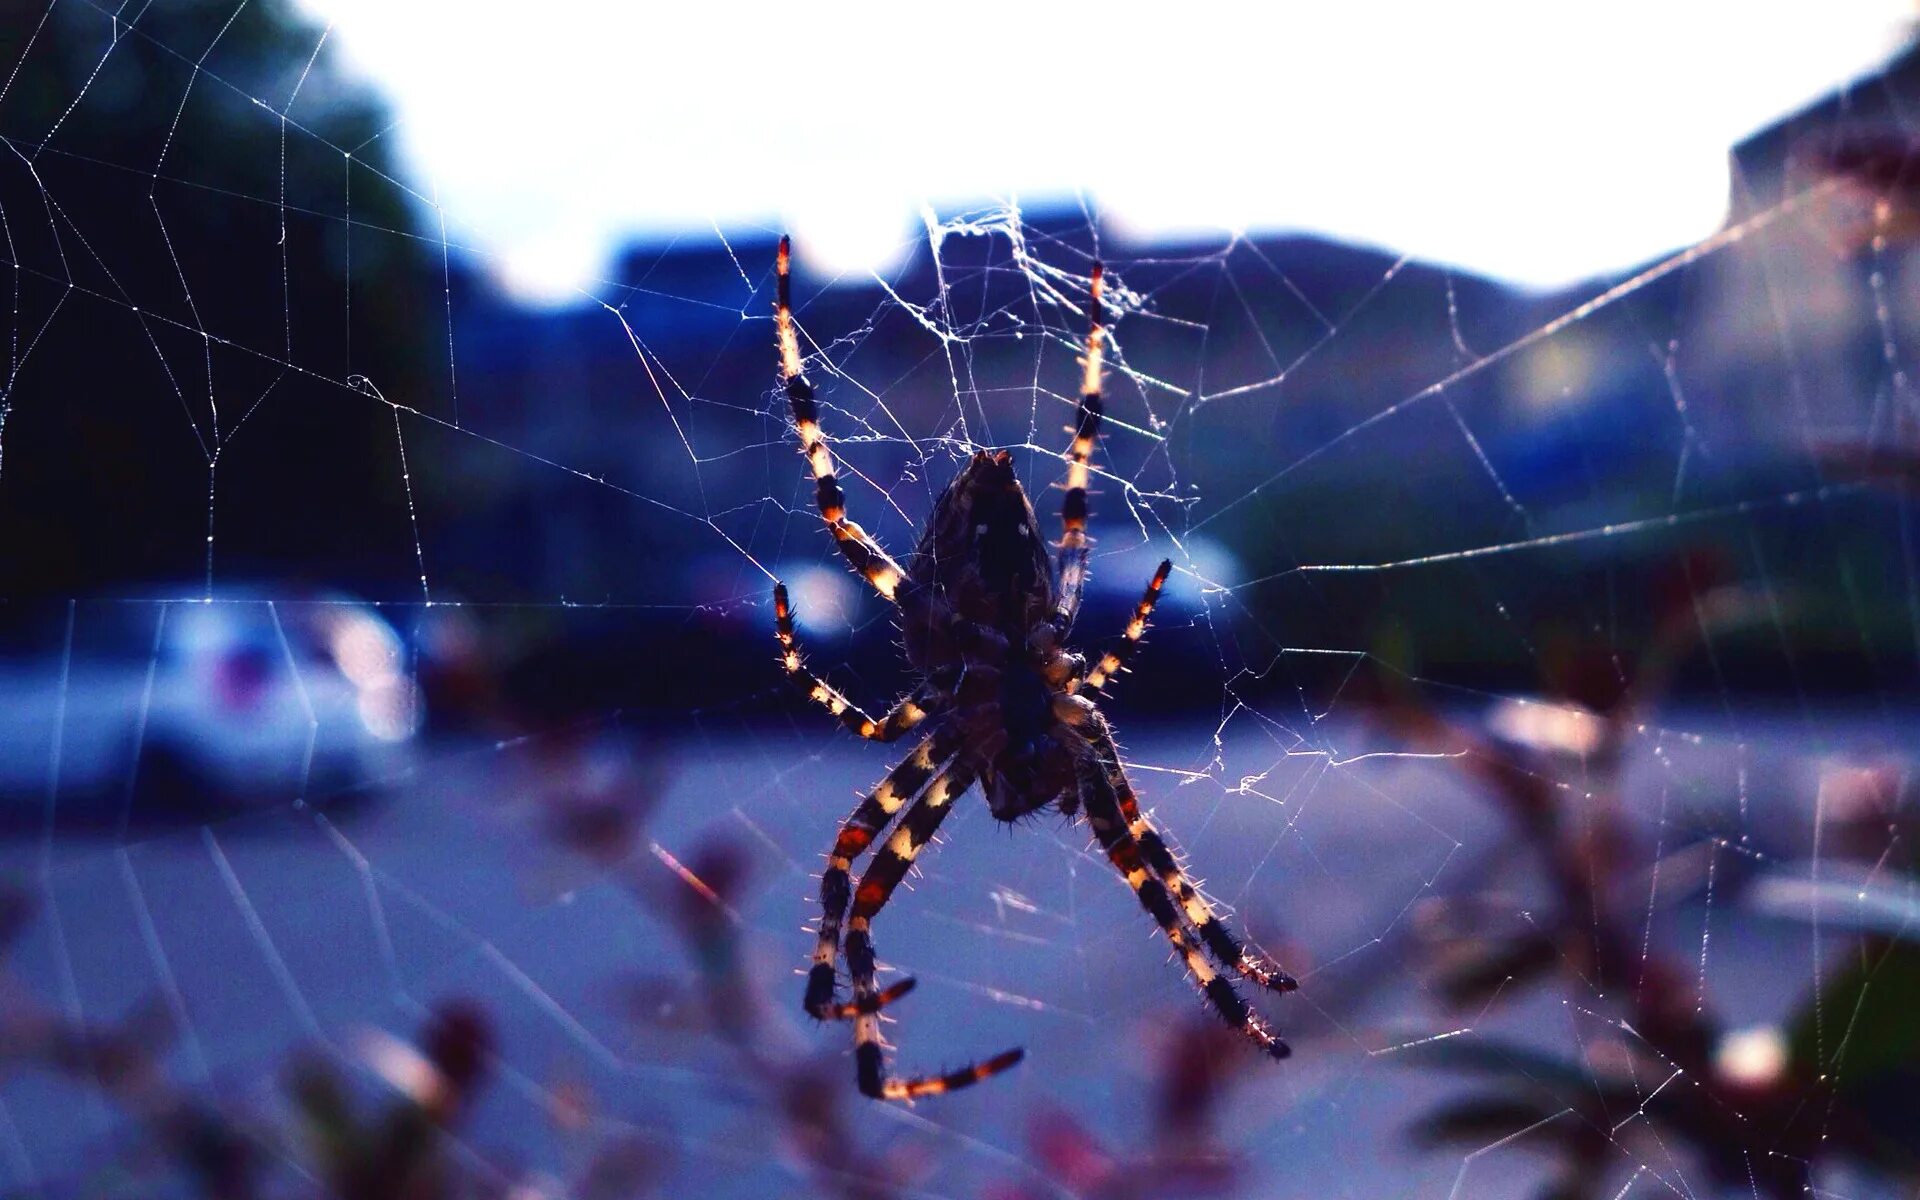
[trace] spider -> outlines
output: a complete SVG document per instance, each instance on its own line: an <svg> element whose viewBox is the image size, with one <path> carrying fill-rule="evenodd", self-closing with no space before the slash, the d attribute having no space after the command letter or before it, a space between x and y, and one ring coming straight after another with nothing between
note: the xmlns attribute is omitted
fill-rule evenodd
<svg viewBox="0 0 1920 1200"><path fill-rule="evenodd" d="M811 383L806 376L790 305L790 241L782 237L777 255L776 332L780 374L801 448L815 482L817 506L842 554L876 591L899 608L906 656L921 682L877 721L805 666L785 585L774 585L775 630L785 671L815 701L863 739L888 744L924 726L928 731L911 754L893 768L841 825L821 881L822 914L804 996L804 1009L816 1019L852 1021L858 1089L867 1096L905 1102L962 1088L1012 1068L1025 1054L1017 1048L946 1074L902 1078L887 1074L879 1014L915 986L911 977L878 989L872 923L961 795L978 782L994 817L1011 822L1052 805L1069 818L1083 812L1103 850L1163 932L1212 1011L1277 1060L1290 1054L1214 963L1274 992L1292 991L1296 980L1234 937L1187 878L1139 803L1121 764L1113 733L1095 702L1137 648L1171 569L1161 562L1120 638L1091 668L1064 644L1080 604L1089 558L1087 489L1102 415L1103 272L1093 265L1082 393L1069 447L1057 558L1052 564L1009 452L976 452L939 497L912 556L904 568L848 516ZM855 889L850 870L897 817L898 823ZM836 974L843 925L852 999L836 999Z"/></svg>

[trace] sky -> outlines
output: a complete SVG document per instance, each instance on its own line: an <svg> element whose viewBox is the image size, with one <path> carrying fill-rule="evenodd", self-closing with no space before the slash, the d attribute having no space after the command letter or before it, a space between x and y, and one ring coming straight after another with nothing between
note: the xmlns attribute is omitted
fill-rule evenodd
<svg viewBox="0 0 1920 1200"><path fill-rule="evenodd" d="M1107 6L978 0L965 5L696 3L640 4L591 0L297 0L329 29L330 49L389 95L400 121L390 133L456 240L474 247L511 292L533 304L579 303L627 242L748 227L791 230L815 273L881 272L928 236L928 223L988 203L1037 212L1083 205L1119 237L1144 242L1246 233L1307 232L1413 255L1527 286L1550 287L1629 268L1707 236L1726 215L1729 145L1884 60L1908 35L1914 0L1624 0L1579 6L1506 2Z"/></svg>

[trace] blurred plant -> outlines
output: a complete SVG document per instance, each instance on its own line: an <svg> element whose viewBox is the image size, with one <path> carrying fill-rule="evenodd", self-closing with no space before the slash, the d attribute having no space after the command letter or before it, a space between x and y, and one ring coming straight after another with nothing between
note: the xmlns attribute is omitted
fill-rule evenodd
<svg viewBox="0 0 1920 1200"><path fill-rule="evenodd" d="M1847 254L1888 243L1909 241L1920 234L1920 142L1895 129L1856 128L1809 138L1794 147L1789 162L1789 172L1801 186L1816 187L1825 182L1836 194L1837 203L1827 206L1840 222L1839 248Z"/></svg>
<svg viewBox="0 0 1920 1200"><path fill-rule="evenodd" d="M761 1130L772 1130L787 1157L817 1193L852 1200L883 1200L900 1195L927 1169L926 1157L910 1140L877 1155L864 1149L861 1124L853 1120L840 1063L812 1059L762 987L766 973L752 956L740 912L751 901L755 861L749 846L725 832L706 833L678 855L651 835L652 819L676 774L671 740L621 727L613 738L597 723L541 738L538 780L531 792L531 823L541 837L599 876L619 883L646 912L658 914L680 942L694 973L637 974L621 981L626 1008L645 1034L661 1033L683 1048L689 1035L713 1037L736 1061L723 1087Z"/></svg>
<svg viewBox="0 0 1920 1200"><path fill-rule="evenodd" d="M1596 1005L1602 1031L1572 1057L1478 1033L1412 1047L1403 1058L1437 1069L1484 1076L1492 1087L1433 1109L1412 1131L1420 1143L1481 1148L1522 1132L1558 1162L1544 1196L1567 1200L1612 1194L1609 1176L1631 1162L1656 1175L1686 1147L1721 1187L1774 1198L1805 1195L1822 1163L1841 1163L1909 1180L1920 1179L1920 1111L1910 1101L1920 1077L1920 951L1898 931L1862 933L1781 1029L1729 1031L1693 979L1704 974L1664 960L1651 941L1649 905L1710 877L1720 846L1711 840L1647 861L1620 809L1627 752L1683 659L1706 640L1757 617L1765 601L1718 582L1714 564L1683 560L1672 587L1653 597L1658 631L1629 666L1609 646L1565 637L1542 650L1544 698L1499 704L1485 726L1460 721L1428 703L1405 671L1376 671L1369 696L1375 718L1402 742L1443 754L1511 821L1519 848L1545 881L1551 901L1544 909L1484 892L1433 902L1419 916L1437 994L1455 1010L1483 1014L1536 986L1559 982L1582 1005ZM1828 856L1853 848L1885 871L1914 844L1887 824L1900 810L1897 789L1878 776ZM1622 1154L1621 1143L1645 1134L1660 1148L1650 1155ZM1715 902L1729 903L1738 881L1723 880Z"/></svg>
<svg viewBox="0 0 1920 1200"><path fill-rule="evenodd" d="M1031 1200L1058 1194L1059 1189L1089 1200L1140 1200L1151 1196L1232 1196L1248 1182L1244 1162L1226 1145L1217 1128L1232 1084L1258 1066L1236 1033L1211 1020L1189 1019L1169 1029L1157 1048L1152 1085L1154 1105L1144 1146L1119 1150L1063 1112L1042 1110L1029 1121L1029 1159L1056 1187L1041 1190L1012 1184L992 1194L996 1200Z"/></svg>
<svg viewBox="0 0 1920 1200"><path fill-rule="evenodd" d="M1861 443L1837 443L1820 448L1817 458L1823 467L1852 479L1869 481L1891 489L1920 492L1920 447L1907 447Z"/></svg>
<svg viewBox="0 0 1920 1200"><path fill-rule="evenodd" d="M729 1045L739 1060L738 1080L749 1106L772 1117L785 1152L820 1194L851 1200L886 1200L915 1192L935 1167L931 1156L917 1140L903 1138L881 1153L866 1149L857 1109L868 1104L848 1084L844 1059L807 1057L778 1015L788 1007L770 1002L759 981L765 977L748 953L740 911L749 903L753 856L745 842L719 833L699 842L684 861L653 840L643 841L653 869L635 871L629 879L651 910L666 913L697 971L692 981L658 976L635 981L630 994L638 1018L676 1031L701 1030ZM1058 1194L1061 1186L1076 1196L1112 1200L1179 1195L1232 1196L1247 1182L1244 1167L1219 1132L1224 1100L1237 1078L1260 1067L1237 1034L1209 1019L1178 1022L1158 1040L1151 1070L1154 1111L1145 1145L1117 1152L1067 1114L1046 1108L1031 1116L1028 1127L1031 1163L1060 1186L1041 1192L1012 1182L990 1194L1003 1200ZM643 840L635 834L622 844L636 850Z"/></svg>
<svg viewBox="0 0 1920 1200"><path fill-rule="evenodd" d="M324 1185L335 1195L360 1200L427 1200L458 1195L457 1174L442 1148L442 1137L460 1122L485 1074L485 1065L492 1052L490 1026L483 1014L466 1004L448 1004L431 1014L418 1051L399 1043L377 1043L369 1055L380 1074L401 1094L365 1118L356 1113L349 1085L328 1062L315 1058L297 1064L290 1073L287 1089L300 1116L303 1134Z"/></svg>
<svg viewBox="0 0 1920 1200"><path fill-rule="evenodd" d="M657 1172L647 1145L628 1138L600 1146L570 1187L543 1188L537 1181L497 1172L458 1143L458 1135L486 1079L493 1056L492 1024L482 1011L466 1002L450 1001L429 1012L418 1048L380 1033L364 1036L351 1074L340 1057L301 1052L287 1066L284 1088L292 1119L243 1110L219 1094L202 1094L173 1082L164 1061L178 1030L160 1005L141 1004L116 1023L81 1024L49 1011L9 975L0 978L0 1064L9 1070L35 1069L95 1090L118 1105L147 1139L134 1140L82 1176L91 1195L104 1171L132 1175L141 1191L187 1192L214 1200L324 1195L349 1200L532 1200L548 1195L600 1200L646 1195ZM0 889L0 951L8 948L31 921L33 907L23 891ZM156 1170L166 1183L147 1177Z"/></svg>
<svg viewBox="0 0 1920 1200"><path fill-rule="evenodd" d="M655 910L667 912L697 972L690 984L656 977L636 983L634 1011L650 1022L703 1028L731 1047L738 1060L737 1075L750 1108L771 1116L784 1152L822 1194L853 1200L883 1200L903 1194L928 1164L910 1142L878 1155L864 1148L860 1125L848 1110L851 1095L838 1064L804 1057L795 1046L788 1027L776 1021L746 950L739 910L746 897L753 862L744 844L723 835L702 841L684 863L656 843L648 843L649 856L664 869L635 879Z"/></svg>

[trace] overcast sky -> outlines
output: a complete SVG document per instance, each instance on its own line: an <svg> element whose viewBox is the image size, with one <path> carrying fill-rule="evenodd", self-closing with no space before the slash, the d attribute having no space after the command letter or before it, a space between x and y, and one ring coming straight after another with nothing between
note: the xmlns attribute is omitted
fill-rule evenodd
<svg viewBox="0 0 1920 1200"><path fill-rule="evenodd" d="M1589 5L1496 2L1110 6L1056 3L769 5L704 0L675 5L569 0L510 5L459 0L300 0L331 31L330 47L389 94L401 123L389 135L443 209L451 236L480 248L502 279L524 298L565 303L606 270L626 240L746 224L792 229L816 270L881 269L924 235L923 214L1009 198L1034 211L1085 200L1127 235L1156 238L1205 230L1305 230L1410 253L1526 284L1551 285L1631 266L1709 234L1725 214L1728 145L1883 60L1904 39L1912 1L1619 0Z"/></svg>

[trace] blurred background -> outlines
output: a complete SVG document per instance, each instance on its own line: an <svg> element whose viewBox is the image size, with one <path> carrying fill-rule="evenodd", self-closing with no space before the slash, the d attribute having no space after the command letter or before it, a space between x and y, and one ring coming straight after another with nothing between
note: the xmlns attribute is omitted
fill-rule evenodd
<svg viewBox="0 0 1920 1200"><path fill-rule="evenodd" d="M1919 60L1905 3L1544 10L1503 4L1128 16L1006 6L813 14L741 4L662 12L569 2L533 11L347 0L0 1L0 1174L6 1195L355 1196L1898 1196L1920 1187L1915 743L1920 726ZM821 527L773 373L772 259L781 232L795 236L797 318L856 519L904 554L939 490L975 448L1006 448L1050 523L1096 259L1106 262L1111 336L1084 646L1113 638L1160 558L1175 564L1147 646L1109 705L1144 800L1232 919L1302 980L1297 994L1254 998L1296 1050L1276 1066L1213 1026L1084 828L1050 816L1006 833L969 800L876 931L887 972L920 979L888 1028L903 1070L930 1070L1024 1044L1016 1073L909 1110L858 1097L846 1030L805 1019L798 1002L821 856L843 816L892 762L789 689L773 659L771 583L790 585L813 666L873 711L909 684L890 612L846 571Z"/></svg>

